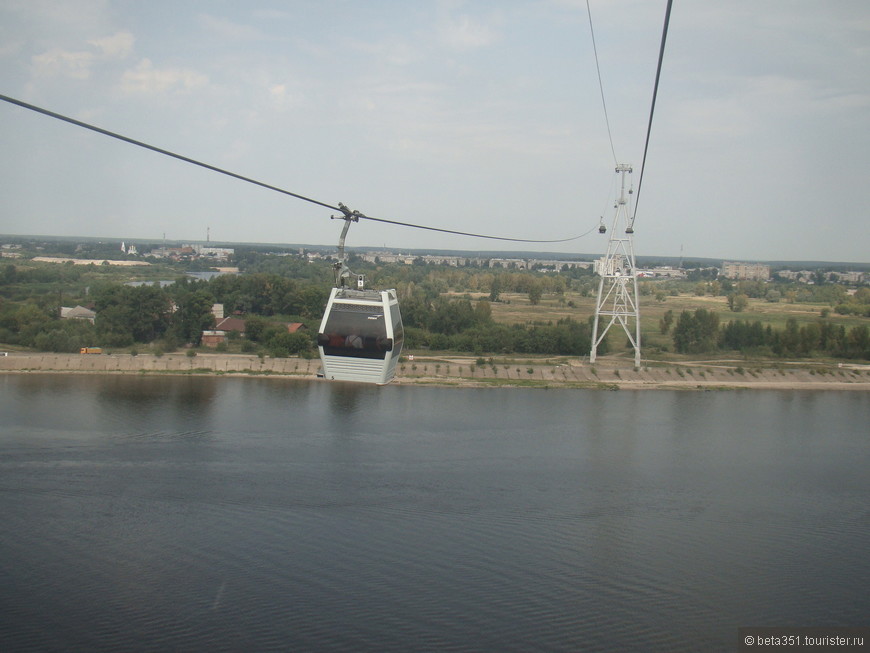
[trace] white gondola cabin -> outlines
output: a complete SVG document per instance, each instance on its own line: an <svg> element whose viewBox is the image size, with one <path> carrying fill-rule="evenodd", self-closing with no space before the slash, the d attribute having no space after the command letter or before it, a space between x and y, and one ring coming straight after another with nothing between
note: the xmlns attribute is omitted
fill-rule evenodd
<svg viewBox="0 0 870 653"><path fill-rule="evenodd" d="M404 332L395 290L356 290L343 287L337 287L332 290L318 334L317 342L322 363L322 372L325 379L383 384L389 383L394 377L403 344Z"/></svg>

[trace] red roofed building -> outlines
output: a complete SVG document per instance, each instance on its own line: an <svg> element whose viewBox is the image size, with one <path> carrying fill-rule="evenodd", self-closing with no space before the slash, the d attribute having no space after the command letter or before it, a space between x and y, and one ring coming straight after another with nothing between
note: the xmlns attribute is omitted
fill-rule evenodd
<svg viewBox="0 0 870 653"><path fill-rule="evenodd" d="M230 331L237 331L243 336L245 332L245 320L237 317L228 317L217 320L215 327L215 330Z"/></svg>
<svg viewBox="0 0 870 653"><path fill-rule="evenodd" d="M219 330L207 330L202 332L201 341L201 345L211 348L215 348L226 340L226 332Z"/></svg>

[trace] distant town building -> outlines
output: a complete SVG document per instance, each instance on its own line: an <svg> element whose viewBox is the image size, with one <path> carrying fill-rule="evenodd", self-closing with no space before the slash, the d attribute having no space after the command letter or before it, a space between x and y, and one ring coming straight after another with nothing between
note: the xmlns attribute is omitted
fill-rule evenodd
<svg viewBox="0 0 870 653"><path fill-rule="evenodd" d="M749 280L766 281L770 279L770 266L762 264L754 263L723 262L722 273L725 278L739 280Z"/></svg>
<svg viewBox="0 0 870 653"><path fill-rule="evenodd" d="M61 319L80 319L89 321L93 324L95 321L96 314L94 311L78 305L74 307L61 307L60 314Z"/></svg>
<svg viewBox="0 0 870 653"><path fill-rule="evenodd" d="M855 271L851 271L847 272L830 272L830 278L835 279L840 283L852 283L856 284L863 283L867 277L866 273Z"/></svg>
<svg viewBox="0 0 870 653"><path fill-rule="evenodd" d="M202 332L201 341L202 345L211 348L215 348L226 340L226 333L221 330L207 330Z"/></svg>
<svg viewBox="0 0 870 653"><path fill-rule="evenodd" d="M174 284L176 280L161 280L157 281L135 281L127 282L123 285L133 287L152 286L161 288L165 288Z"/></svg>
<svg viewBox="0 0 870 653"><path fill-rule="evenodd" d="M234 248L226 248L212 247L195 244L185 244L179 247L161 247L152 249L148 255L158 258L167 258L173 260L190 260L200 258L209 258L218 261L227 261L234 253Z"/></svg>
<svg viewBox="0 0 870 653"><path fill-rule="evenodd" d="M226 260L234 254L234 248L224 248L195 245L190 246L197 255L201 257L213 258L219 260Z"/></svg>
<svg viewBox="0 0 870 653"><path fill-rule="evenodd" d="M372 263L400 263L408 265L412 264L415 258L412 254L406 254L387 252L368 252L360 256L364 261ZM315 258L320 258L320 255L316 253L308 253L309 260Z"/></svg>
<svg viewBox="0 0 870 653"><path fill-rule="evenodd" d="M172 260L188 260L195 257L196 253L191 245L185 245L181 247L163 247L152 249L150 255L156 258L168 258Z"/></svg>
<svg viewBox="0 0 870 653"><path fill-rule="evenodd" d="M814 282L815 276L815 272L810 270L802 270L798 271L788 270L781 270L776 273L780 278L802 283L810 284Z"/></svg>
<svg viewBox="0 0 870 653"><path fill-rule="evenodd" d="M4 244L0 246L0 257L5 258L21 258L21 252L17 250L21 250L21 245L15 244Z"/></svg>
<svg viewBox="0 0 870 653"><path fill-rule="evenodd" d="M621 257L612 257L609 259L605 256L593 261L593 272L601 276L613 276L619 271L617 267L624 267L626 275L628 273L627 266L620 266L620 264L626 261Z"/></svg>
<svg viewBox="0 0 870 653"><path fill-rule="evenodd" d="M511 259L493 258L489 260L489 267L499 267L511 269L529 269L529 261L525 259Z"/></svg>
<svg viewBox="0 0 870 653"><path fill-rule="evenodd" d="M687 275L686 271L682 269L669 267L654 267L656 268L644 269L638 269L637 274L638 278L655 279L684 279Z"/></svg>
<svg viewBox="0 0 870 653"><path fill-rule="evenodd" d="M580 269L587 269L594 266L592 261L572 261L544 259L528 259L528 263L531 268L543 271L549 271L560 272L564 270L579 268Z"/></svg>
<svg viewBox="0 0 870 653"><path fill-rule="evenodd" d="M61 263L71 262L76 265L102 265L104 264L116 266L148 266L150 263L142 261L94 259L79 259L52 257L46 257L41 256L31 259L36 262Z"/></svg>
<svg viewBox="0 0 870 653"><path fill-rule="evenodd" d="M217 320L214 328L225 332L234 331L243 335L245 334L246 324L244 319L238 317L230 316Z"/></svg>

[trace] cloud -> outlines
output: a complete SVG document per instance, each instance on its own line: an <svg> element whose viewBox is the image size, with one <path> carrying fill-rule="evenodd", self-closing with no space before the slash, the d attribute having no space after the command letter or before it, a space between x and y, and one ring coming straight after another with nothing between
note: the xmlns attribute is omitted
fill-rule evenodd
<svg viewBox="0 0 870 653"><path fill-rule="evenodd" d="M284 110L296 107L300 102L300 98L289 89L286 84L280 83L274 83L267 86L267 93L270 104L275 110Z"/></svg>
<svg viewBox="0 0 870 653"><path fill-rule="evenodd" d="M222 17L217 17L207 14L203 14L198 17L199 22L206 31L223 40L238 41L259 41L267 38L266 34L254 27L237 23Z"/></svg>
<svg viewBox="0 0 870 653"><path fill-rule="evenodd" d="M5 43L0 43L0 57L4 57L16 55L20 53L24 46L25 42L23 39L11 41Z"/></svg>
<svg viewBox="0 0 870 653"><path fill-rule="evenodd" d="M90 40L87 42L100 50L104 58L115 59L121 59L125 58L131 54L135 40L134 35L126 31L121 31L111 36Z"/></svg>
<svg viewBox="0 0 870 653"><path fill-rule="evenodd" d="M466 15L462 15L442 25L439 31L441 41L448 48L459 51L465 51L483 47L493 44L497 39L497 34L492 28Z"/></svg>
<svg viewBox="0 0 870 653"><path fill-rule="evenodd" d="M92 46L92 50L66 50L59 48L54 48L32 57L33 72L36 76L41 77L61 76L81 80L86 80L90 78L93 67L101 62L126 58L131 53L135 39L131 33L121 30L113 35L90 40L86 43Z"/></svg>
<svg viewBox="0 0 870 653"><path fill-rule="evenodd" d="M84 51L72 52L54 48L32 58L33 69L35 76L42 77L61 76L84 81L90 77L92 66L95 58L93 53Z"/></svg>
<svg viewBox="0 0 870 653"><path fill-rule="evenodd" d="M351 37L344 39L345 46L367 56L375 57L384 63L394 66L406 66L420 60L421 56L419 49L402 40L388 40L377 42L359 40Z"/></svg>
<svg viewBox="0 0 870 653"><path fill-rule="evenodd" d="M207 76L189 69L175 68L169 68L159 69L155 68L150 60L145 58L135 68L125 71L121 80L121 87L124 92L132 94L161 94L173 91L188 91L205 86L209 81Z"/></svg>

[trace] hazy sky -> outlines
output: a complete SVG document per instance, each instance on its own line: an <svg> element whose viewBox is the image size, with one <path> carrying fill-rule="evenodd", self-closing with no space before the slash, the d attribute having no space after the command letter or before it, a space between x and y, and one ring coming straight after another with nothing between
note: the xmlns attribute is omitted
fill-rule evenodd
<svg viewBox="0 0 870 653"><path fill-rule="evenodd" d="M594 229L601 215L612 217L616 175L600 95L585 0L495 1L305 0L266 1L0 0L0 93L333 205L341 202L370 216L514 238L553 239L594 231L580 240L548 246L481 240L366 222L351 227L348 246L603 253L607 242ZM637 218L635 244L637 254L757 260L805 259L870 262L870 225L865 190L870 181L870 3L864 0L675 0ZM208 227L213 241L335 244L342 224L328 219L332 211L229 178L0 102L0 233L205 240ZM590 0L616 157L639 174L666 3L658 0Z"/></svg>

